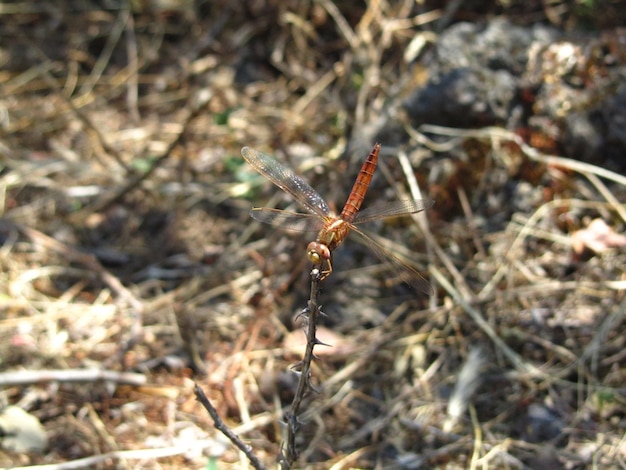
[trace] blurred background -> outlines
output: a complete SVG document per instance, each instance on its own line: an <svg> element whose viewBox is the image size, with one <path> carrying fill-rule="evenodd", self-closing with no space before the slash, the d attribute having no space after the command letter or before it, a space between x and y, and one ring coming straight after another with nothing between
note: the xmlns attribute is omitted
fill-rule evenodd
<svg viewBox="0 0 626 470"><path fill-rule="evenodd" d="M626 10L622 1L351 1L93 0L80 2L10 1L0 3L0 405L0 467L83 464L90 468L245 468L246 460L213 427L207 412L194 400L193 383L202 386L224 420L271 467L283 440L282 411L292 403L297 377L289 369L303 357L305 339L296 317L310 296L305 246L316 234L282 230L255 222L248 214L252 207L302 208L245 163L239 151L247 145L274 157L306 180L340 211L362 163L376 141L382 144L380 164L363 207L405 199L433 199L435 206L416 216L369 224L368 229L391 251L425 275L434 290L430 296L403 284L369 248L350 239L335 252L332 275L323 283L319 299L325 313L318 337L332 347L318 347L311 377L318 392L307 394L297 438L301 468L625 468L625 313L626 131Z"/></svg>

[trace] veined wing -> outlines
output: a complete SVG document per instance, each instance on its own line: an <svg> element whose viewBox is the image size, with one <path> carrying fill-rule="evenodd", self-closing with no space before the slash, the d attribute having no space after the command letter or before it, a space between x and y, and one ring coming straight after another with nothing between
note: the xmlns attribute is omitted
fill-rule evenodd
<svg viewBox="0 0 626 470"><path fill-rule="evenodd" d="M243 158L260 173L267 178L284 191L288 193L308 211L323 217L331 213L328 205L319 193L315 190L305 181L291 170L269 156L263 153L248 147L243 147L241 151Z"/></svg>
<svg viewBox="0 0 626 470"><path fill-rule="evenodd" d="M395 255L385 248L378 242L361 230L353 226L350 228L361 237L363 238L367 245L386 266L393 272L398 275L399 279L411 286L428 295L432 295L434 291L429 282L425 279L423 275L412 266Z"/></svg>
<svg viewBox="0 0 626 470"><path fill-rule="evenodd" d="M405 200L376 204L358 212L352 223L357 224L392 217L396 217L420 212L429 208L434 204L434 200L420 199L415 200Z"/></svg>
<svg viewBox="0 0 626 470"><path fill-rule="evenodd" d="M323 219L316 215L300 213L270 208L253 208L250 212L250 216L257 221L279 227L283 229L299 231L319 231L323 225Z"/></svg>

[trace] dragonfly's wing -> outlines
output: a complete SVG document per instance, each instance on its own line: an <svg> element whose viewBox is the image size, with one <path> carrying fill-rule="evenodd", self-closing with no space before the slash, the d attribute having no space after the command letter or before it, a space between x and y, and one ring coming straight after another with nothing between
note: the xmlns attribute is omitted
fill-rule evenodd
<svg viewBox="0 0 626 470"><path fill-rule="evenodd" d="M428 209L434 204L434 200L420 199L415 200L404 200L387 203L379 203L369 207L357 213L355 218L352 223L357 224L392 217L396 217L416 213Z"/></svg>
<svg viewBox="0 0 626 470"><path fill-rule="evenodd" d="M395 255L385 248L377 241L356 227L352 226L351 229L359 235L364 240L367 245L376 255L391 271L397 275L399 279L420 291L429 295L433 294L433 289L429 282L425 279L423 275L412 266Z"/></svg>
<svg viewBox="0 0 626 470"><path fill-rule="evenodd" d="M243 147L241 151L242 155L246 161L260 173L267 178L284 191L288 193L301 204L304 208L313 213L323 217L329 215L330 211L329 207L322 197L303 179L271 157L263 153L248 147Z"/></svg>
<svg viewBox="0 0 626 470"><path fill-rule="evenodd" d="M285 229L299 231L318 231L323 224L323 220L312 214L299 213L269 208L253 208L250 212L251 217L258 221Z"/></svg>

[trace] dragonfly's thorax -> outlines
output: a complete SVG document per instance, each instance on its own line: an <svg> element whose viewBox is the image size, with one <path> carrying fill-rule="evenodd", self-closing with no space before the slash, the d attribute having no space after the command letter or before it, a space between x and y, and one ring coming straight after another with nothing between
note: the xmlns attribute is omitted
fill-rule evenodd
<svg viewBox="0 0 626 470"><path fill-rule="evenodd" d="M319 233L316 241L327 246L331 251L338 247L346 238L350 229L349 223L339 218L335 218L326 220L324 225Z"/></svg>
<svg viewBox="0 0 626 470"><path fill-rule="evenodd" d="M349 223L337 217L333 218L328 218L318 235L316 241L309 243L307 247L307 256L309 260L315 264L319 264L330 259L332 251L340 245L346 238L350 230Z"/></svg>

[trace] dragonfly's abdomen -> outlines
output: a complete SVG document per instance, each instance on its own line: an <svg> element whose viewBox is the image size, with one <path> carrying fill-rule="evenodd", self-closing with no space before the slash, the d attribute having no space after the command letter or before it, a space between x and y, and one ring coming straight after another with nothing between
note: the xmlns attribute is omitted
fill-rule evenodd
<svg viewBox="0 0 626 470"><path fill-rule="evenodd" d="M381 145L377 143L368 156L362 166L348 198L341 213L341 218L349 222L353 220L360 208L362 204L376 169L379 154Z"/></svg>

